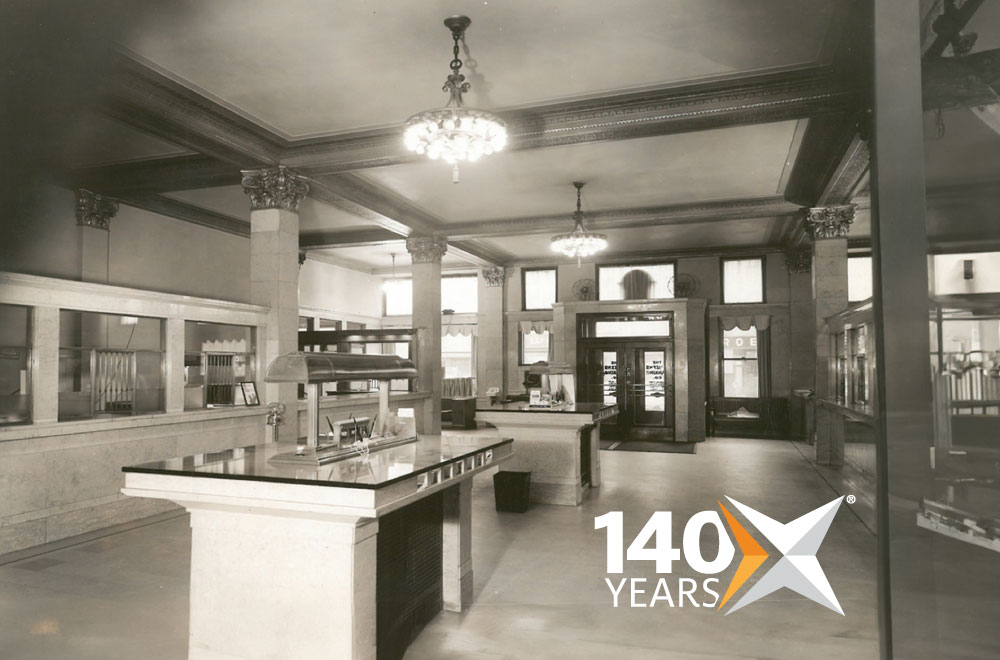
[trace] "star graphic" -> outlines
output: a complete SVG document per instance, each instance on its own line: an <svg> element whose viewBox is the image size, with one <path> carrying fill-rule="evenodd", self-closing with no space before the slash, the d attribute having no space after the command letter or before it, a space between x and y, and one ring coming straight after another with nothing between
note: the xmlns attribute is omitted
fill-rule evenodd
<svg viewBox="0 0 1000 660"><path fill-rule="evenodd" d="M784 556L727 611L727 615L781 588L786 587L842 615L843 611L815 555L824 539L844 497L838 498L786 524L781 523L727 496L727 498L744 516Z"/></svg>

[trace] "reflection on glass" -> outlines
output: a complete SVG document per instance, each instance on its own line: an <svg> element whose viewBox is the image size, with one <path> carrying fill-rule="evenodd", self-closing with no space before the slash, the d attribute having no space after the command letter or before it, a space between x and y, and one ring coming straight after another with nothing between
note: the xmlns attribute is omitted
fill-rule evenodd
<svg viewBox="0 0 1000 660"><path fill-rule="evenodd" d="M604 351L602 355L602 400L604 404L617 404L617 394L618 362L616 351Z"/></svg>
<svg viewBox="0 0 1000 660"><path fill-rule="evenodd" d="M645 411L665 411L665 367L663 351L643 351L643 372L645 381L644 402Z"/></svg>
<svg viewBox="0 0 1000 660"><path fill-rule="evenodd" d="M759 394L759 382L757 356L757 334L754 327L744 331L737 327L730 330L723 330L722 336L723 348L723 397L746 398L757 398Z"/></svg>

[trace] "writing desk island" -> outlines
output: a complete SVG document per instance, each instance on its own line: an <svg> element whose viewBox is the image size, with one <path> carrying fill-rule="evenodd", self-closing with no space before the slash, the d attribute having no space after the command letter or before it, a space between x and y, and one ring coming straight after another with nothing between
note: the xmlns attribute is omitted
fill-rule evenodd
<svg viewBox="0 0 1000 660"><path fill-rule="evenodd" d="M271 443L126 467L125 495L172 500L190 511L192 534L189 659L334 658L356 660L400 658L415 634L442 608L459 612L472 598L471 531L471 488L473 475L511 457L513 441L497 437L446 435L421 437L416 441L338 460L315 468L270 462L272 456L289 450L289 444Z"/></svg>
<svg viewBox="0 0 1000 660"><path fill-rule="evenodd" d="M533 408L522 402L484 406L476 409L477 420L489 423L496 427L502 435L514 438L517 443L517 456L503 467L507 471L531 471L530 498L533 502L573 506L581 504L587 488L600 486L600 423L619 414L617 404L587 403L568 404L550 408Z"/></svg>

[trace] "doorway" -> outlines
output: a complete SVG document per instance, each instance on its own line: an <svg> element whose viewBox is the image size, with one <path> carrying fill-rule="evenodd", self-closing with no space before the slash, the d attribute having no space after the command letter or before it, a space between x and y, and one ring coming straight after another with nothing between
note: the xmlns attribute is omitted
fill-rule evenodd
<svg viewBox="0 0 1000 660"><path fill-rule="evenodd" d="M674 440L674 384L673 369L674 359L669 317L661 314L651 317L590 316L580 320L578 343L579 400L593 403L618 404L620 414L612 420L601 422L602 439L626 441L639 440L670 442ZM633 333L645 335L629 337Z"/></svg>

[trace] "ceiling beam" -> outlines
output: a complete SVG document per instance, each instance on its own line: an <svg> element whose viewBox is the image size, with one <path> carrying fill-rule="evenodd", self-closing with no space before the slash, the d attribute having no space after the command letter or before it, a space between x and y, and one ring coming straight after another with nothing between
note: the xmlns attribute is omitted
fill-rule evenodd
<svg viewBox="0 0 1000 660"><path fill-rule="evenodd" d="M1000 48L971 54L961 57L937 57L923 60L921 65L922 81L922 101L924 110L972 107L994 104L998 102L997 90L1000 89Z"/></svg>
<svg viewBox="0 0 1000 660"><path fill-rule="evenodd" d="M284 141L273 133L215 102L172 80L134 57L119 53L115 58L113 70L105 86L101 111L109 117L172 143L241 168L278 163Z"/></svg>
<svg viewBox="0 0 1000 660"><path fill-rule="evenodd" d="M829 65L797 70L774 72L573 101L556 103L498 112L508 125L508 150L531 149L607 140L618 140L796 119L855 109L860 95L857 89ZM281 162L312 176L411 162L421 158L405 150L398 126L324 138L317 138L290 143L282 152Z"/></svg>
<svg viewBox="0 0 1000 660"><path fill-rule="evenodd" d="M797 215L802 209L778 196L771 197L689 203L655 207L614 209L587 213L585 219L586 228L600 231L668 225L678 225L752 218L768 218ZM568 231L572 226L571 214L566 213L515 218L502 218L460 223L448 223L439 228L439 233L451 239L478 239L530 234L558 233Z"/></svg>
<svg viewBox="0 0 1000 660"><path fill-rule="evenodd" d="M201 155L183 155L147 160L126 162L71 170L63 174L62 180L68 187L89 189L105 195L116 196L132 194L145 194L240 184L240 167Z"/></svg>
<svg viewBox="0 0 1000 660"><path fill-rule="evenodd" d="M343 247L375 246L404 240L403 236L384 228L377 228L343 231L315 231L301 232L299 238L299 247L304 250L311 249L321 249Z"/></svg>
<svg viewBox="0 0 1000 660"><path fill-rule="evenodd" d="M137 208L194 224L228 233L246 238L250 237L250 223L244 220L198 207L190 204L160 195L152 194L135 194L123 196L118 198L121 203Z"/></svg>

